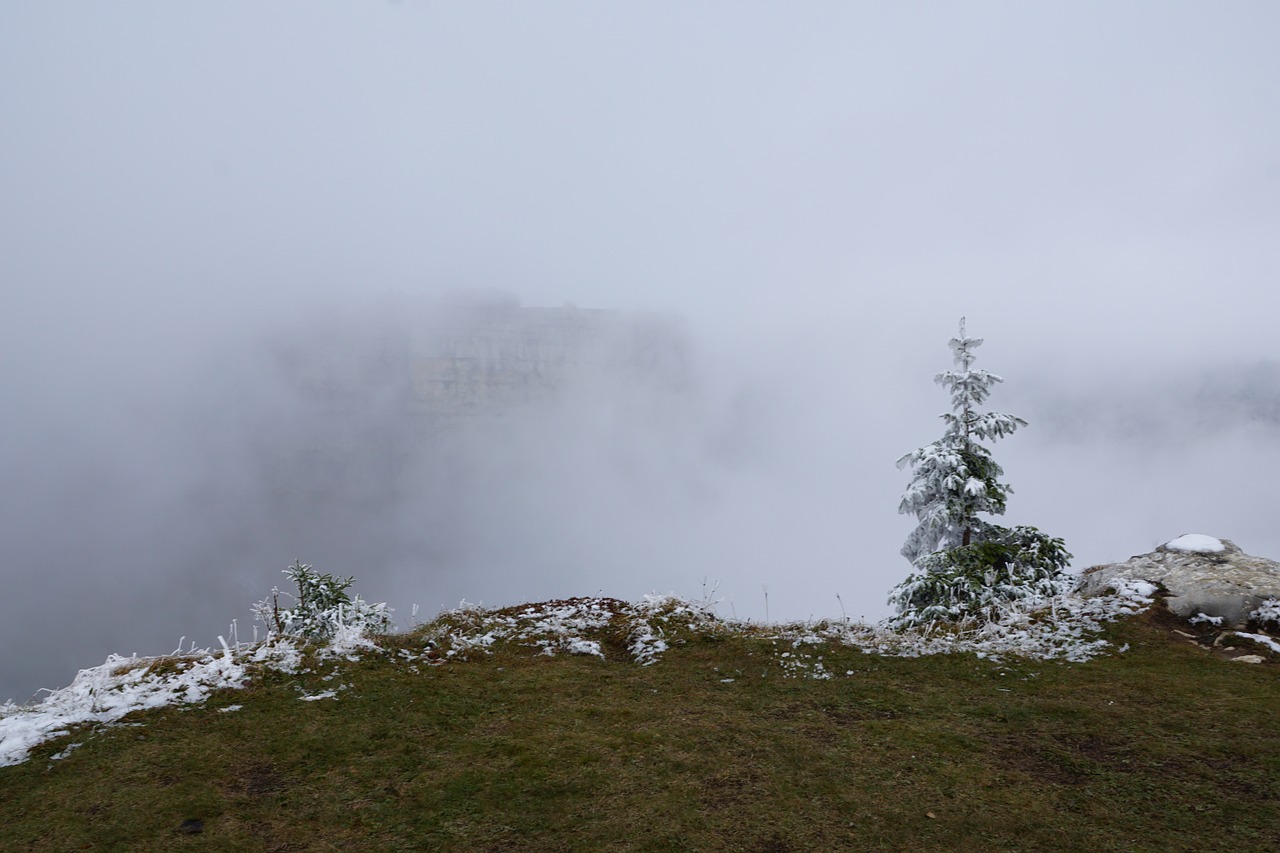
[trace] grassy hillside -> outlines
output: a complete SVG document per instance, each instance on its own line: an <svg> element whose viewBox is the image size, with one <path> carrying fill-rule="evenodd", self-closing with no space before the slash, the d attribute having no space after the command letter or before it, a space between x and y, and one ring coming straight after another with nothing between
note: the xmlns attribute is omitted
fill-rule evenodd
<svg viewBox="0 0 1280 853"><path fill-rule="evenodd" d="M671 635L670 648L651 666L638 666L626 653L626 638L601 632L599 655L546 655L514 642L453 654L426 641L439 626L383 640L384 650L354 661L309 659L298 674L264 671L245 689L219 692L202 705L138 713L100 732L83 730L38 747L26 763L0 768L0 845L6 850L699 850L1272 850L1280 847L1280 665L1228 663L1221 652L1189 641L1165 611L1156 610L1109 625L1106 638L1130 649L1084 663L980 658L972 654L890 658L835 644L794 644L761 631L699 629ZM830 678L812 678L819 655Z"/></svg>

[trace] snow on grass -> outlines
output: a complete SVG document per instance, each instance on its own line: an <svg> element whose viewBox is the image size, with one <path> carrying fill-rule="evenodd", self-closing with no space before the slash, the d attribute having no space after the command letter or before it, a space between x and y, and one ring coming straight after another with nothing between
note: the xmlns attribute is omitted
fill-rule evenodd
<svg viewBox="0 0 1280 853"><path fill-rule="evenodd" d="M563 651L606 656L599 641L585 635L602 631L620 639L633 661L646 666L659 661L672 642L710 633L750 633L775 642L783 675L824 679L832 677L819 650L805 647L837 644L861 649L867 653L908 657L968 651L990 659L1006 655L1083 662L1109 650L1109 643L1098 638L1103 623L1144 611L1152 603L1157 587L1145 581L1122 581L1115 594L1087 599L1071 593L1010 603L993 622L959 626L947 625L908 631L891 630L888 626L825 622L762 626L720 619L706 606L670 596L647 596L639 603L629 604L612 599L586 598L491 611L468 606L444 613L427 635L444 647L445 658L463 657L473 651L488 652L499 642L528 646L550 655Z"/></svg>
<svg viewBox="0 0 1280 853"><path fill-rule="evenodd" d="M305 694L299 697L300 700L310 702L333 698L337 698L338 688L309 695Z"/></svg>
<svg viewBox="0 0 1280 853"><path fill-rule="evenodd" d="M1268 648L1273 652L1280 653L1280 643L1273 638L1263 634L1259 634L1236 631L1231 634L1245 638L1253 641Z"/></svg>
<svg viewBox="0 0 1280 853"><path fill-rule="evenodd" d="M648 596L635 604L608 598L580 598L492 610L465 603L407 635L429 647L419 654L404 649L386 658L416 672L419 661L431 665L491 652L499 645L512 645L552 656L563 653L607 658L622 653L641 666L654 665L673 645L702 639L738 635L773 641L773 656L785 677L828 679L834 676L823 658L834 647L854 647L865 653L908 657L963 652L994 659L1004 655L1082 662L1108 651L1109 643L1097 637L1104 622L1139 613L1152 603L1156 587L1143 581L1122 581L1114 594L1087 599L1069 593L1037 601L1012 603L991 623L896 631L885 626L835 622L765 625L721 619L708 606L669 596ZM72 684L29 706L0 705L0 766L23 762L34 746L84 725L109 725L138 710L204 702L214 691L245 686L257 670L299 671L303 641L275 638L263 644L156 658L110 656L103 665L81 671ZM378 646L358 633L338 631L328 643L313 648L318 659L352 660ZM298 697L306 702L336 697L340 688Z"/></svg>
<svg viewBox="0 0 1280 853"><path fill-rule="evenodd" d="M609 598L579 598L490 610L465 602L420 629L422 635L440 647L444 658L464 658L473 651L487 652L498 643L537 648L543 655L554 656L560 652L606 657L603 643L610 640L626 647L635 662L645 665L655 662L669 647L669 642L676 633L701 630L723 623L705 607L672 596L650 595L633 604Z"/></svg>
<svg viewBox="0 0 1280 853"><path fill-rule="evenodd" d="M865 653L891 656L912 657L952 653L973 653L982 658L998 659L1004 655L1083 662L1106 652L1111 644L1097 637L1103 623L1141 612L1151 605L1157 587L1144 581L1122 581L1114 594L1086 599L1071 593L1035 600L1023 600L1011 603L991 622L968 625L939 624L914 630L894 631L882 623L875 625L832 623L780 626L778 638L791 640L793 648L787 668L795 675L804 668L797 665L793 650L817 642L834 642L862 649ZM812 677L829 678L823 670L814 665Z"/></svg>
<svg viewBox="0 0 1280 853"><path fill-rule="evenodd" d="M183 655L146 658L109 655L104 664L80 671L70 686L51 692L36 704L21 706L10 703L0 707L0 767L23 762L33 747L84 725L109 725L135 711L202 702L215 691L246 686L254 668L269 668L293 673L302 659L297 646L282 639L252 647L242 653L225 646L217 653L207 650Z"/></svg>
<svg viewBox="0 0 1280 853"><path fill-rule="evenodd" d="M64 759L70 755L74 750L84 745L83 741L69 744L66 748L59 752L50 756L50 761L56 761Z"/></svg>
<svg viewBox="0 0 1280 853"><path fill-rule="evenodd" d="M572 638L567 638L564 644L565 650L572 654L589 655L605 658L600 643L597 641L574 637Z"/></svg>
<svg viewBox="0 0 1280 853"><path fill-rule="evenodd" d="M1201 534L1186 534L1166 543L1165 547L1170 550L1195 553L1220 553L1225 551L1225 546L1220 539Z"/></svg>

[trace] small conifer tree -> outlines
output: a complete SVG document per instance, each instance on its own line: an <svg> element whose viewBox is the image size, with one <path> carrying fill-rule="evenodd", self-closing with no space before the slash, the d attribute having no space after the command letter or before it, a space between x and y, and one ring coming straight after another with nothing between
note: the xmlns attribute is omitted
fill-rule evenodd
<svg viewBox="0 0 1280 853"><path fill-rule="evenodd" d="M1004 514L1011 488L998 480L1004 473L982 441L993 441L1010 434L1027 422L1009 414L978 411L1002 377L973 367L975 349L984 341L965 335L965 319L960 319L959 336L948 341L957 369L937 374L935 381L949 390L953 408L941 416L946 426L943 437L900 458L898 468L911 467L913 477L900 503L899 513L916 515L918 523L903 545L902 553L918 571L892 590L890 600L899 610L894 622L902 627L941 620L954 621L990 616L1003 602L1059 592L1063 583L1063 570L1070 558L1061 540L1051 538L1032 527L1003 528L979 516Z"/></svg>
<svg viewBox="0 0 1280 853"><path fill-rule="evenodd" d="M280 589L273 589L271 598L258 602L253 608L256 619L266 624L269 636L291 636L317 641L331 639L341 625L356 628L363 634L386 633L394 627L386 603L369 603L358 595L351 597L347 592L355 578L330 575L313 571L311 565L296 562L284 570L285 576L297 585L294 607L282 609L279 601Z"/></svg>

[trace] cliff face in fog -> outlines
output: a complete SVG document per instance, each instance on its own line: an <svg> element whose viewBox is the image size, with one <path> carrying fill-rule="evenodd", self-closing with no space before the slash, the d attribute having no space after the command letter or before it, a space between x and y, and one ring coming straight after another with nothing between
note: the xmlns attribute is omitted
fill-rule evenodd
<svg viewBox="0 0 1280 853"><path fill-rule="evenodd" d="M379 499L396 494L418 458L439 446L465 440L469 433L492 431L496 422L570 411L645 393L669 400L688 399L693 387L688 341L678 324L670 318L572 307L525 307L511 300L493 299L449 303L364 321L308 327L275 342L268 353L279 391L289 397L289 424L263 435L261 451L273 492L323 498L335 497Z"/></svg>
<svg viewBox="0 0 1280 853"><path fill-rule="evenodd" d="M672 322L658 318L571 307L525 307L496 301L444 311L411 329L407 364L409 371L408 401L410 410L435 422L453 422L470 416L502 416L518 406L554 403L567 386L604 381L651 383L676 392L688 386L687 344Z"/></svg>

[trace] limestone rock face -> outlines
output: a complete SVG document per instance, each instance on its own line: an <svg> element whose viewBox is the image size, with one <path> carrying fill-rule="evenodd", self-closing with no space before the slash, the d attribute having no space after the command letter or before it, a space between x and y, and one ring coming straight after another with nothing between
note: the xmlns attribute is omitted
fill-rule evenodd
<svg viewBox="0 0 1280 853"><path fill-rule="evenodd" d="M1170 592L1167 604L1174 613L1189 618L1201 613L1223 619L1223 627L1243 628L1252 612L1266 599L1280 598L1280 563L1269 559L1248 555L1232 542L1191 533L1160 546L1154 552L1133 557L1124 562L1091 567L1081 574L1077 589L1082 595L1100 595L1120 579L1142 580L1163 584Z"/></svg>

